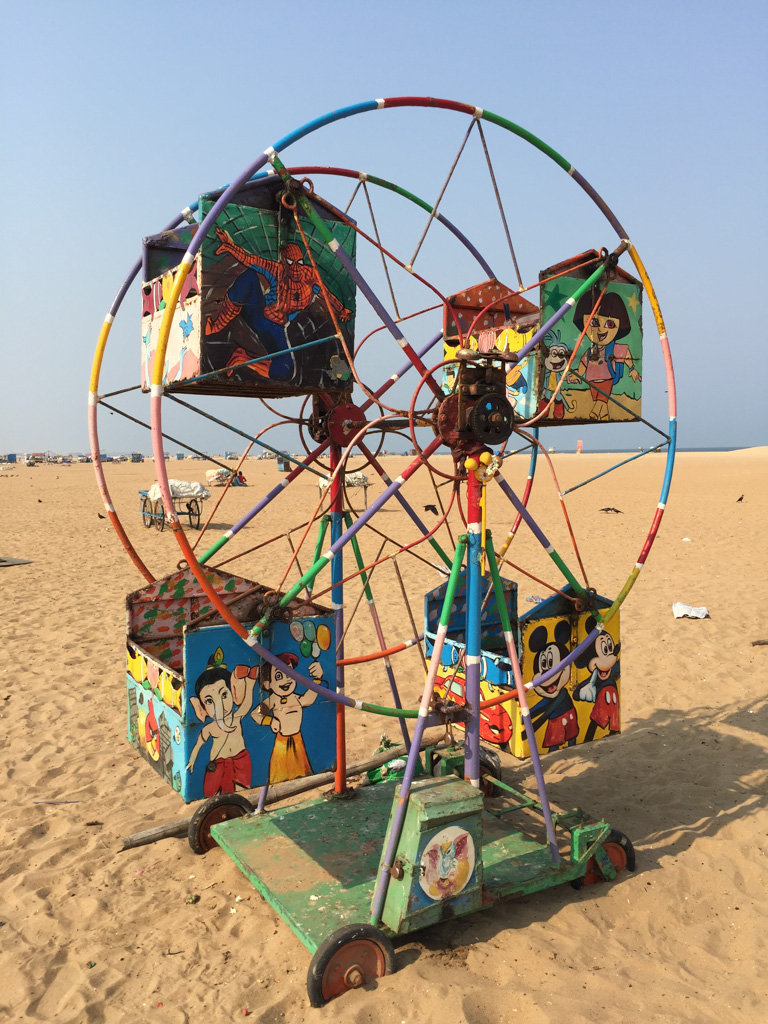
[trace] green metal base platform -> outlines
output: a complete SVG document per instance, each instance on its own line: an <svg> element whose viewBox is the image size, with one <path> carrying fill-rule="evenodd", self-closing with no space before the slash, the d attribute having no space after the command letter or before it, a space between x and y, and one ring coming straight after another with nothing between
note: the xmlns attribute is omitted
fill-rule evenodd
<svg viewBox="0 0 768 1024"><path fill-rule="evenodd" d="M332 933L344 925L368 921L382 850L397 784L384 783L356 789L353 800L316 799L265 814L232 819L213 826L211 832L216 841L312 953ZM492 814L482 812L483 909L508 896L541 890L583 875L585 862L564 859L556 866L548 846L526 835Z"/></svg>

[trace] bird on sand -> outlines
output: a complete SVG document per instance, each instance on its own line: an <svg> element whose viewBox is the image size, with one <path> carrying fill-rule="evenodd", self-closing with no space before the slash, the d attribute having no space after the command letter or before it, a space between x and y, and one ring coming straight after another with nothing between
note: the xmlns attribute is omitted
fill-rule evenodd
<svg viewBox="0 0 768 1024"><path fill-rule="evenodd" d="M438 515L438 510L434 504L428 504L424 506L424 510L433 513L434 515Z"/></svg>

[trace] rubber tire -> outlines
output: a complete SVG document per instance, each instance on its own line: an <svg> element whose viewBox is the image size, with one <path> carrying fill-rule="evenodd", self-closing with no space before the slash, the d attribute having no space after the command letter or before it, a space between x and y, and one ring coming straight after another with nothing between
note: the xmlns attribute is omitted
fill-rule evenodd
<svg viewBox="0 0 768 1024"><path fill-rule="evenodd" d="M394 949L390 940L381 930L369 924L352 924L343 926L323 941L314 954L307 973L307 990L311 1007L322 1007L332 999L353 987L361 987L379 977L395 972L395 960ZM378 947L383 969L370 977L366 976L360 986L346 986L340 991L329 995L327 982L332 979L325 979L324 975L334 959L344 947L359 942L369 942ZM325 991L323 984L326 980Z"/></svg>
<svg viewBox="0 0 768 1024"><path fill-rule="evenodd" d="M153 503L153 514L155 527L159 532L163 532L165 525L165 514L162 499L159 499Z"/></svg>
<svg viewBox="0 0 768 1024"><path fill-rule="evenodd" d="M617 830L611 830L602 846L611 846L620 848L624 861L623 865L618 865L612 856L611 859L618 871L626 870L634 871L636 866L636 858L634 848L628 837L623 833ZM571 880L571 886L578 891L582 889L586 883L586 876L592 871L599 872L599 868L592 857L587 863L584 876Z"/></svg>
<svg viewBox="0 0 768 1024"><path fill-rule="evenodd" d="M217 794L217 795L202 802L192 817L188 829L188 840L191 848L195 854L203 855L217 845L210 833L211 825L238 817L253 813L254 808L251 802L245 797L236 793Z"/></svg>
<svg viewBox="0 0 768 1024"><path fill-rule="evenodd" d="M152 503L147 496L143 496L141 503L141 514L144 527L148 529L152 527L153 523L153 507Z"/></svg>
<svg viewBox="0 0 768 1024"><path fill-rule="evenodd" d="M502 776L501 761L499 755L493 750L486 747L480 746L479 755L481 774L487 774L491 775L495 778L501 780ZM503 795L505 791L500 789L491 783L487 783L481 777L480 789L484 796L490 798Z"/></svg>
<svg viewBox="0 0 768 1024"><path fill-rule="evenodd" d="M189 523L191 529L200 530L201 510L198 500L193 498L187 506L189 514Z"/></svg>

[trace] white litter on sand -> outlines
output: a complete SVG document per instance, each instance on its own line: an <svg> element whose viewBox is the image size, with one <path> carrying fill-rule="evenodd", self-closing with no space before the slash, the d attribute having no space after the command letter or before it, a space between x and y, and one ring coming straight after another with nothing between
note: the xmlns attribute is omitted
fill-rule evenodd
<svg viewBox="0 0 768 1024"><path fill-rule="evenodd" d="M672 607L673 615L677 618L685 617L701 619L710 617L708 610L705 606L695 607L679 602L673 602Z"/></svg>

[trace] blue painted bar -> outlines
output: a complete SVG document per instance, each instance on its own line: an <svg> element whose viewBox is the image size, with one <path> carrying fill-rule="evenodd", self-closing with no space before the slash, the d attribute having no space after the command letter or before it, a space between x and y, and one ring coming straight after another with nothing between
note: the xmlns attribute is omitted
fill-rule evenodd
<svg viewBox="0 0 768 1024"><path fill-rule="evenodd" d="M563 496L568 494L621 467L643 456L660 451L666 444L662 443L654 447L638 453L622 461L568 489L562 492Z"/></svg>

